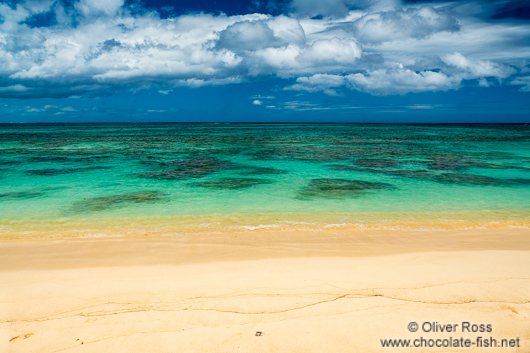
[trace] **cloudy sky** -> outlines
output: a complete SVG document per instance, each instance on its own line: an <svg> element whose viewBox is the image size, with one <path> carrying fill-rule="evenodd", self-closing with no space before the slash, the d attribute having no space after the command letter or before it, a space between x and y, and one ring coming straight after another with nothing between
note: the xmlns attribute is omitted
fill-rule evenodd
<svg viewBox="0 0 530 353"><path fill-rule="evenodd" d="M455 1L381 0L248 0L237 1L181 0L43 0L29 1L0 0L0 122L91 121L257 121L288 122L304 121L355 122L530 122L530 2L498 0Z"/></svg>

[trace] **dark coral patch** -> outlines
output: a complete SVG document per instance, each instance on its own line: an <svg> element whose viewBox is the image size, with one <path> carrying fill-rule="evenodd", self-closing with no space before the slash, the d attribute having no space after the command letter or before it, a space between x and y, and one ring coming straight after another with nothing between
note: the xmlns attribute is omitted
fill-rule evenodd
<svg viewBox="0 0 530 353"><path fill-rule="evenodd" d="M530 179L522 178L515 178L511 179L503 179L507 184L515 186L526 186L530 185Z"/></svg>
<svg viewBox="0 0 530 353"><path fill-rule="evenodd" d="M162 166L174 167L193 168L209 169L211 170L226 169L232 166L234 164L231 162L210 157L196 157L198 158L186 159L169 160L159 159L144 159L141 163Z"/></svg>
<svg viewBox="0 0 530 353"><path fill-rule="evenodd" d="M72 211L78 213L87 212L102 211L110 208L127 206L131 204L154 203L166 200L165 193L158 191L144 191L142 192L134 192L86 199L75 203L72 207Z"/></svg>
<svg viewBox="0 0 530 353"><path fill-rule="evenodd" d="M359 167L347 165L329 165L331 169L343 171L354 171L375 173L396 176L409 178L424 179L428 179L434 176L434 173L426 170L409 170L405 169L401 170L388 170L378 169L363 167Z"/></svg>
<svg viewBox="0 0 530 353"><path fill-rule="evenodd" d="M6 166L22 164L23 162L19 160L0 160L0 166Z"/></svg>
<svg viewBox="0 0 530 353"><path fill-rule="evenodd" d="M46 194L43 192L36 192L23 191L19 192L16 192L0 193L0 199L25 199L39 197L43 196Z"/></svg>
<svg viewBox="0 0 530 353"><path fill-rule="evenodd" d="M345 171L369 171L367 172L373 171L369 168L359 167L355 166L345 165L329 165L328 167L334 170Z"/></svg>
<svg viewBox="0 0 530 353"><path fill-rule="evenodd" d="M69 162L71 158L64 156L35 156L30 158L29 157L29 161L34 162L49 162L58 163Z"/></svg>
<svg viewBox="0 0 530 353"><path fill-rule="evenodd" d="M237 189L243 189L258 185L267 184L271 183L272 181L267 179L251 178L221 178L213 180L192 183L191 185L207 188L220 189L230 189L228 190Z"/></svg>
<svg viewBox="0 0 530 353"><path fill-rule="evenodd" d="M104 159L110 158L110 156L102 155L98 155L78 157L73 157L66 155L50 155L46 156L36 156L29 158L30 161L35 162L40 162L63 163L67 163L88 162L95 162Z"/></svg>
<svg viewBox="0 0 530 353"><path fill-rule="evenodd" d="M144 160L143 163L146 164L156 165L162 167L172 167L170 169L148 172L137 173L136 175L140 177L157 179L160 180L178 180L203 177L220 171L233 169L237 167L234 163L227 161L205 157L207 158L202 158L182 160Z"/></svg>
<svg viewBox="0 0 530 353"><path fill-rule="evenodd" d="M436 175L431 178L433 182L434 181L439 183L454 184L473 185L494 186L502 184L498 182L503 180L490 177L470 174L460 173L441 173L443 174Z"/></svg>
<svg viewBox="0 0 530 353"><path fill-rule="evenodd" d="M77 173L89 171L94 170L109 169L112 167L100 166L94 166L90 167L70 168L57 168L39 169L27 170L26 173L33 175L45 176L49 176L67 174Z"/></svg>
<svg viewBox="0 0 530 353"><path fill-rule="evenodd" d="M429 169L444 171L453 171L455 172L464 170L470 168L476 168L499 169L524 169L526 168L515 166L502 164L490 163L483 162L474 160L466 160L455 157L450 158L447 157L443 158L435 158L432 162L428 162Z"/></svg>
<svg viewBox="0 0 530 353"><path fill-rule="evenodd" d="M530 185L530 179L519 178L513 179L503 179L471 174L461 173L443 173L432 178L433 181L440 183L456 184L471 185L494 186L517 186Z"/></svg>
<svg viewBox="0 0 530 353"><path fill-rule="evenodd" d="M312 179L307 186L299 191L296 197L298 199L327 198L345 198L356 197L364 195L367 191L385 189L392 189L395 187L391 184L378 182L372 182L357 180L337 179L323 178L321 179Z"/></svg>
<svg viewBox="0 0 530 353"><path fill-rule="evenodd" d="M359 149L347 147L335 146L331 147L329 146L302 144L290 144L286 143L282 144L270 145L256 149L250 149L244 154L251 156L257 160L295 160L311 162L330 162L347 160L359 154Z"/></svg>
<svg viewBox="0 0 530 353"><path fill-rule="evenodd" d="M250 167L245 169L239 174L246 175L269 175L280 174L284 174L288 173L288 171L280 169L264 167Z"/></svg>
<svg viewBox="0 0 530 353"><path fill-rule="evenodd" d="M366 167L381 168L393 168L398 167L401 163L401 161L390 159L358 159L354 161L354 163L360 166Z"/></svg>
<svg viewBox="0 0 530 353"><path fill-rule="evenodd" d="M136 173L136 175L140 177L161 180L179 180L197 178L206 176L211 174L212 171L198 169L196 168L184 168L180 169L175 169L159 171L151 172L146 172Z"/></svg>
<svg viewBox="0 0 530 353"><path fill-rule="evenodd" d="M432 172L425 170L420 170L392 170L388 171L368 170L371 172L376 172L383 173L383 174L396 176L408 178L412 178L426 180L430 180L435 177L436 174Z"/></svg>
<svg viewBox="0 0 530 353"><path fill-rule="evenodd" d="M460 158L452 157L454 158L449 157L437 158L427 164L430 169L444 171L458 171L464 169L468 167Z"/></svg>
<svg viewBox="0 0 530 353"><path fill-rule="evenodd" d="M469 185L492 186L511 186L530 185L530 179L520 178L504 179L472 174L451 172L437 173L427 170L386 170L370 168L363 168L345 165L332 165L328 167L336 170L351 171L358 171L382 174L400 177L430 181L445 184Z"/></svg>

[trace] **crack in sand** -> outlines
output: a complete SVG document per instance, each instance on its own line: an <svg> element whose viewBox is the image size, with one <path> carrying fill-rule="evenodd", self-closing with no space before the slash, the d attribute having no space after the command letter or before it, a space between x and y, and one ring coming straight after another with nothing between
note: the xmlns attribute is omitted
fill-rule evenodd
<svg viewBox="0 0 530 353"><path fill-rule="evenodd" d="M486 281L460 281L411 287L383 287L364 289L360 289L353 293L313 293L304 295L295 293L252 293L259 289L268 289L273 292L275 290L267 287L235 291L222 295L198 296L181 299L173 302L163 302L158 305L149 303L141 306L135 303L123 302L110 302L92 305L47 316L30 320L9 320L0 322L8 323L12 326L24 322L42 322L52 320L58 320L75 316L91 317L150 311L215 311L223 313L230 313L250 315L275 314L298 310L348 297L353 298L365 299L377 297L413 303L431 305L459 305L475 303L493 303L509 305L528 304L525 297L518 302L500 301L482 301L470 299L458 302L454 301L426 301L416 300L401 296L393 296L380 292L385 291L406 290L411 291L453 285L473 283L489 284L517 280L527 280L529 277L497 279ZM333 298L297 307L274 311L250 312L245 312L234 310L222 310L210 308L165 309L161 306L168 306L189 301L202 304L213 301L220 301L233 299L273 297L278 298L298 298L313 299L314 296L334 296ZM136 305L135 309L125 309L108 313L101 312L83 313L78 311L85 311L89 309L107 305ZM299 287L292 290L299 290L329 286L339 289L345 289L326 282L318 285ZM372 292L364 295L363 292Z"/></svg>
<svg viewBox="0 0 530 353"><path fill-rule="evenodd" d="M271 311L247 312L232 310L224 310L212 308L200 308L166 309L152 305L148 305L141 307L137 307L130 309L125 309L117 311L105 312L81 313L61 317L31 320L25 320L13 322L11 326L24 322L43 322L53 320L59 320L77 316L86 317L103 317L108 316L152 311L159 312L199 311L212 311L222 313L228 313L242 315L272 315L295 311L322 304L333 302L342 299L359 299L382 298L410 303L429 305L464 305L476 303L486 304L521 305L530 304L530 301L517 302L499 301L481 301L472 299L459 302L451 301L445 301L433 302L409 299L395 296L390 296L379 293L370 295L351 294L349 293L336 296L330 299L322 300L302 306L293 307L281 310ZM383 307L378 305L362 310L368 310ZM104 305L116 305L112 303L107 303ZM134 305L132 302L125 305Z"/></svg>

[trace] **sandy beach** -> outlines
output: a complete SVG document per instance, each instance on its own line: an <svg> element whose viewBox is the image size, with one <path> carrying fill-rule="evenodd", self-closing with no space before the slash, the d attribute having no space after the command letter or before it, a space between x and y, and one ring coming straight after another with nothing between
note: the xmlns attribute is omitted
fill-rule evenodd
<svg viewBox="0 0 530 353"><path fill-rule="evenodd" d="M530 242L527 229L499 229L419 232L387 231L335 231L275 233L268 232L180 237L34 240L0 241L0 352L353 352L528 352L530 347ZM381 347L383 339L440 340L451 338L477 339L512 340L514 347L492 348L429 347L395 348ZM492 326L489 332L461 332L464 324ZM436 325L453 325L454 332L434 332ZM419 323L418 332L409 332L409 322Z"/></svg>

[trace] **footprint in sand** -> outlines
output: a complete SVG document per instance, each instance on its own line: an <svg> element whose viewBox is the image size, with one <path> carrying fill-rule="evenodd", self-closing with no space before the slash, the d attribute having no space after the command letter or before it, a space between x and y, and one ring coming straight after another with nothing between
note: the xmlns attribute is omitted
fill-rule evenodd
<svg viewBox="0 0 530 353"><path fill-rule="evenodd" d="M17 336L16 336L10 339L10 342L13 342L26 339L34 335L33 333L26 333L28 334L24 334Z"/></svg>

